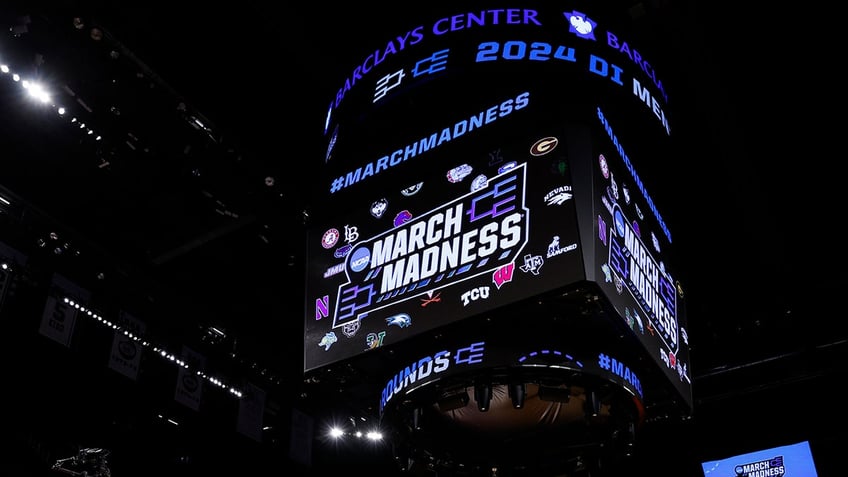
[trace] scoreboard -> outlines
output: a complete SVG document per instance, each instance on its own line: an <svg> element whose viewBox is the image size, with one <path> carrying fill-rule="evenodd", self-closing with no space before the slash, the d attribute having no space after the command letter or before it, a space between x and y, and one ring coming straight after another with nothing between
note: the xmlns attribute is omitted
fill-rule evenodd
<svg viewBox="0 0 848 477"><path fill-rule="evenodd" d="M671 139L674 124L663 74L649 54L632 45L618 17L592 12L589 6L460 10L398 26L397 33L369 47L329 100L325 126L327 142L312 202L315 219L308 227L304 367L306 373L386 348L401 349L413 339L477 317L498 315L499 310L550 292L592 284L612 312L606 315L610 329L626 329L639 354L648 356L677 395L691 408L691 378L683 292L678 282L672 233L643 171L666 169L674 156ZM534 319L533 330L544 329L546 317L503 320L504 333L522 334L524 319Z"/></svg>

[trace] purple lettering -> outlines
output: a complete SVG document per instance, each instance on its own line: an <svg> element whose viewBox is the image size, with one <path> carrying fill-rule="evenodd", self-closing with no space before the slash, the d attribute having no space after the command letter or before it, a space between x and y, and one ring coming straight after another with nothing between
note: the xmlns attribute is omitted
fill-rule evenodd
<svg viewBox="0 0 848 477"><path fill-rule="evenodd" d="M375 67L384 61L388 56L393 55L404 49L408 46L413 45L423 40L423 26L419 26L407 32L402 36L395 37L398 43L397 46L393 40L389 41L383 51L377 50L372 54L368 55L359 66L354 69L350 77L346 79L344 87L339 89L336 95L335 102L335 108L339 106L345 95L352 87Z"/></svg>
<svg viewBox="0 0 848 477"><path fill-rule="evenodd" d="M627 42L620 42L616 35L611 32L607 32L607 45L617 50L628 57L632 62L636 63L643 72L651 79L653 83L659 90L666 102L668 101L667 95L660 80L656 77L656 73L650 63L636 50L630 48Z"/></svg>
<svg viewBox="0 0 848 477"><path fill-rule="evenodd" d="M476 26L497 25L505 22L507 24L533 24L542 26L537 17L538 13L534 10L512 9L499 9L495 10L485 10L477 12L470 12L440 19L433 24L432 31L437 36L451 32L471 28Z"/></svg>

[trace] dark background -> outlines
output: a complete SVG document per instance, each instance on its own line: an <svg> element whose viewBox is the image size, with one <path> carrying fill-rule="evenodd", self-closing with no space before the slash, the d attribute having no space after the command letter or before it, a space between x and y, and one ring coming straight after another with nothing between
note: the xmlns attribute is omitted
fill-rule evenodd
<svg viewBox="0 0 848 477"><path fill-rule="evenodd" d="M259 2L183 5L152 2L3 2L0 57L23 75L47 82L55 98L105 138L95 144L76 125L21 96L19 85L0 75L0 192L13 203L3 208L0 241L27 256L27 264L1 309L8 437L0 466L7 475L48 475L53 462L90 446L111 449L114 475L334 473L356 468L387 473L395 469L388 446L330 445L318 437L326 420L345 415L343 391L309 387L302 377L303 231L309 223L311 179L326 147L321 133L326 107L344 77L370 49L410 24L422 10L374 5L265 5ZM701 475L698 462L809 439L822 476L838 475L846 421L839 389L845 377L844 260L841 252L842 192L837 71L826 10L807 5L802 11L741 7L731 2L628 2L606 2L630 16L634 35L660 52L675 115L678 155L673 163L640 167L682 251L681 270L686 289L696 408L691 419L658 419L643 430L630 468L658 475ZM208 388L200 412L173 402L175 367L151 354L145 356L139 378L135 382L105 367L112 334L93 321L80 318L70 347L60 346L37 333L52 272L59 271L90 291L108 314L127 309L146 322L151 335L176 351L185 344L205 354L216 371L234 383L252 382L269 392L261 443L235 432L238 402L220 389ZM314 417L316 439L292 431L292 410ZM304 438L312 449L311 466L299 462ZM226 331L223 339L209 334L210 325ZM195 118L209 127L207 132L191 126ZM84 28L74 29L73 17L83 18ZM159 416L180 420L175 427Z"/></svg>

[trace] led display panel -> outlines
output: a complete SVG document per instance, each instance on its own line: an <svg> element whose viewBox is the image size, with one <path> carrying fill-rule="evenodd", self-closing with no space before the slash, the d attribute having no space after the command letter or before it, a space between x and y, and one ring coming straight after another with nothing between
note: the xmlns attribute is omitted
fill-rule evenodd
<svg viewBox="0 0 848 477"><path fill-rule="evenodd" d="M816 466L808 440L796 443L774 447L753 452L741 454L721 459L702 462L701 466L705 477L802 477L818 477Z"/></svg>
<svg viewBox="0 0 848 477"><path fill-rule="evenodd" d="M535 133L501 143L496 136L444 150L447 157L432 159L449 167L438 174L418 177L423 180L409 187L398 186L392 191L381 191L374 201L321 225L309 239L322 248L311 246L308 282L325 293L315 296L306 336L307 367L315 367L364 352L533 295L584 279L583 259L579 251L578 228L570 178L567 171L552 173L550 169L565 158L556 153L556 138ZM546 148L546 157L531 161L531 150ZM500 146L500 157L493 162L490 152Z"/></svg>
<svg viewBox="0 0 848 477"><path fill-rule="evenodd" d="M448 11L442 16L397 25L397 34L364 54L330 100L325 123L327 146L313 196L307 247L304 369L306 373L477 316L551 291L587 282L594 283L614 311L609 326L627 328L690 406L691 387L683 296L676 280L671 231L642 173L671 157L672 122L664 79L648 55L631 45L617 18L587 11L586 5L527 8Z"/></svg>
<svg viewBox="0 0 848 477"><path fill-rule="evenodd" d="M630 149L634 135L626 117L604 108L602 100L596 109L592 126L591 153L585 154L590 163L592 182L592 224L583 229L593 231L592 257L588 260L587 279L598 285L622 322L631 331L680 395L691 406L692 383L684 295L675 274L677 270L673 250L673 236L660 207L654 201L652 187L642 179L637 163L647 158L639 147Z"/></svg>

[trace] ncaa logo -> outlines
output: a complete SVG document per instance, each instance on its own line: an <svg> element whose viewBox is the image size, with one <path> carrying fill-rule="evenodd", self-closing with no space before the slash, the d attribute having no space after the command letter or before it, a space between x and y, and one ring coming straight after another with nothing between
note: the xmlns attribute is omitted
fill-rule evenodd
<svg viewBox="0 0 848 477"><path fill-rule="evenodd" d="M350 254L349 263L350 269L354 272L359 272L363 270L367 267L370 262L370 255L367 247L359 247Z"/></svg>

